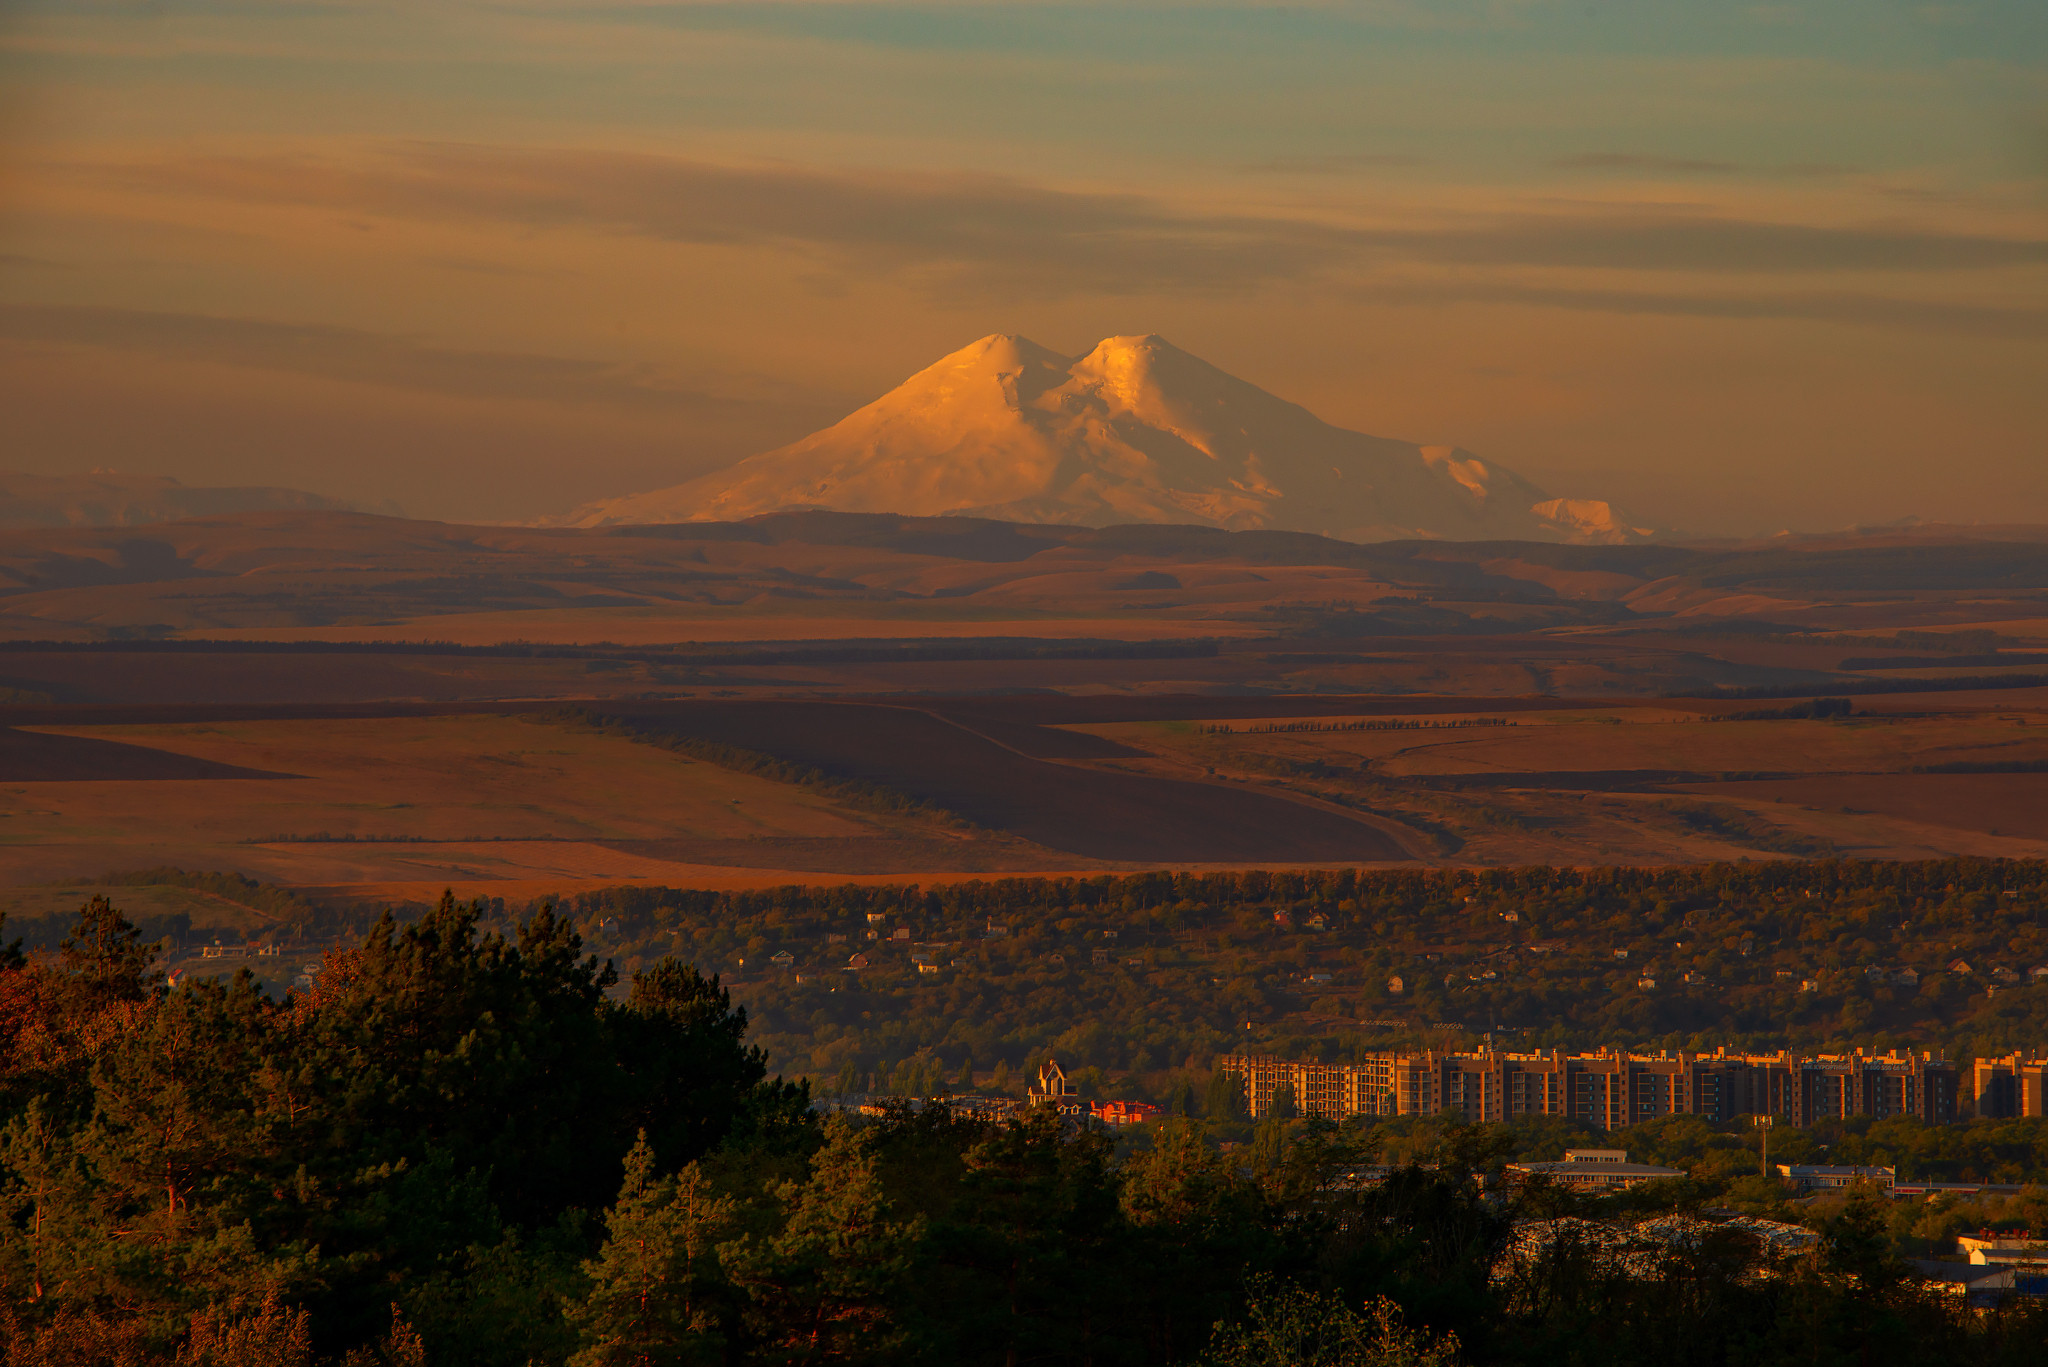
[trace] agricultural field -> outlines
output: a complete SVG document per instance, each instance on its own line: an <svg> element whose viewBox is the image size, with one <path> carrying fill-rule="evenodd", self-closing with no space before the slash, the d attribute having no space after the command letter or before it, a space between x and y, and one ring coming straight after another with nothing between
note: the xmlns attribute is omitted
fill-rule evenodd
<svg viewBox="0 0 2048 1367"><path fill-rule="evenodd" d="M865 810L806 786L741 773L577 726L498 715L475 715L45 728L7 732L0 792L0 883L14 886L158 865L230 870L293 885L538 883L575 885L593 879L685 878L703 863L762 866L741 852L766 844L771 860L794 847L815 864L824 848L856 851L832 863L886 862L887 852L942 865L960 833L929 818ZM1061 862L1036 852L1025 860L1037 868Z"/></svg>
<svg viewBox="0 0 2048 1367"><path fill-rule="evenodd" d="M659 710L619 709L625 722L649 731L762 752L916 795L981 826L1086 857L1142 863L1219 863L1255 860L1366 863L1417 858L1396 831L1338 808L1222 785L1134 771L1128 764L1148 756L1110 742L1027 734L1039 728L1012 728L997 740L972 729L981 714L964 722L914 707L823 703L664 704Z"/></svg>
<svg viewBox="0 0 2048 1367"><path fill-rule="evenodd" d="M2048 763L2048 715L2040 707L1874 714L1823 720L1733 720L1676 703L1529 712L1504 708L1369 719L1338 714L1256 721L1226 717L1076 725L1066 728L1148 753L1155 772L1196 772L1245 783L1275 782L1362 803L1460 842L1449 858L1474 863L1531 861L1657 863L1779 855L1921 858L1949 854L2038 858L2048 853L2048 784L2039 773L2009 771ZM1920 772L1961 766L1990 772Z"/></svg>
<svg viewBox="0 0 2048 1367"><path fill-rule="evenodd" d="M1666 863L1772 858L2048 855L2047 785L2033 768L2048 762L2048 711L2034 690L1874 697L1848 718L1743 720L1755 704L1691 699L1225 698L1119 694L862 700L594 699L580 711L525 714L519 702L469 714L458 704L388 705L385 716L223 707L104 710L105 723L0 728L0 886L17 887L159 865L233 872L333 895L420 903L449 885L471 895L525 898L613 882L739 888L821 875L869 878L1178 867Z"/></svg>
<svg viewBox="0 0 2048 1367"><path fill-rule="evenodd" d="M1849 720L1713 720L1743 707L1683 700L1588 708L1557 699L1504 699L1483 710L1435 700L1363 699L1318 718L1313 699L1215 701L1195 699L1031 698L927 704L947 720L1026 754L1119 779L1138 775L1284 796L1373 821L1417 854L1450 862L1661 862L1830 853L1906 858L1945 854L2034 856L2043 850L2039 778L2022 772L1916 774L1930 768L2012 769L2048 762L2041 699L2024 695L1999 699L2022 705L1986 710L1984 695L1957 695L1947 711L1940 696L1874 699ZM749 742L814 762L864 769L910 791L928 791L932 776L908 771L907 747L878 742L862 750L866 726L771 732L785 708L651 709L643 725L706 729L715 715L725 736L744 721ZM954 787L944 800L962 806L1006 796L993 766L986 796ZM1103 753L1049 739L1060 732L1116 747ZM1089 713L1151 721L1084 722ZM1827 784L1856 794L1845 802Z"/></svg>

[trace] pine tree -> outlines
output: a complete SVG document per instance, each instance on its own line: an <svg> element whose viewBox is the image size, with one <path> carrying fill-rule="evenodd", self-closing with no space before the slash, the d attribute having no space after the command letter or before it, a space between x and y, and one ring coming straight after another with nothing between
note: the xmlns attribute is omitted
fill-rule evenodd
<svg viewBox="0 0 2048 1367"><path fill-rule="evenodd" d="M273 1287L253 1313L237 1314L231 1311L210 1310L193 1318L188 1340L177 1356L178 1367L308 1367L311 1361L310 1317L306 1311L289 1309L281 1304Z"/></svg>
<svg viewBox="0 0 2048 1367"><path fill-rule="evenodd" d="M1362 1316L1334 1296L1322 1296L1260 1274L1250 1279L1246 1321L1232 1325L1217 1323L1211 1348L1203 1360L1206 1367L1452 1367L1460 1347L1454 1334L1433 1341L1424 1333L1405 1326L1399 1308L1386 1297L1375 1298Z"/></svg>
<svg viewBox="0 0 2048 1367"><path fill-rule="evenodd" d="M1129 1258L1133 1300L1143 1321L1146 1340L1161 1357L1179 1361L1200 1344L1213 1321L1215 1307L1235 1300L1243 1269L1271 1260L1273 1242L1268 1232L1268 1209L1257 1184L1240 1175L1236 1158L1209 1146L1200 1123L1180 1118L1160 1127L1151 1151L1134 1156L1125 1166L1119 1195L1124 1216L1135 1230Z"/></svg>
<svg viewBox="0 0 2048 1367"><path fill-rule="evenodd" d="M1188 1237L1225 1219L1249 1214L1257 1199L1251 1187L1239 1178L1235 1161L1207 1143L1201 1124L1183 1119L1162 1124L1149 1151L1135 1155L1125 1166L1120 1199L1127 1218L1140 1227L1164 1226Z"/></svg>
<svg viewBox="0 0 2048 1367"><path fill-rule="evenodd" d="M26 1110L0 1132L0 1161L9 1183L4 1205L10 1218L0 1223L0 1258L4 1258L5 1281L26 1293L25 1298L32 1305L77 1275L80 1263L91 1263L100 1242L84 1222L86 1177L67 1133L38 1098L31 1100Z"/></svg>
<svg viewBox="0 0 2048 1367"><path fill-rule="evenodd" d="M922 1327L931 1337L925 1355L938 1360L1087 1361L1117 1320L1127 1319L1132 1300L1122 1295L1132 1269L1107 1159L1115 1144L1106 1135L1071 1132L1050 1108L1035 1108L1019 1121L985 1129L965 1156L957 1201L933 1221L930 1262L944 1268L947 1285L942 1308Z"/></svg>
<svg viewBox="0 0 2048 1367"><path fill-rule="evenodd" d="M889 1361L903 1339L893 1306L909 1268L911 1252L925 1231L922 1216L903 1223L893 1220L864 1135L836 1116L825 1123L825 1144L814 1157L808 1181L782 1184L774 1193L788 1211L781 1230L771 1237L737 1239L720 1253L754 1302L753 1320L774 1361Z"/></svg>
<svg viewBox="0 0 2048 1367"><path fill-rule="evenodd" d="M163 974L151 971L159 946L141 941L139 932L105 896L95 896L80 908L79 919L71 934L61 942L61 961L72 990L95 1006L118 1000L141 1001L163 981Z"/></svg>
<svg viewBox="0 0 2048 1367"><path fill-rule="evenodd" d="M427 1351L425 1342L407 1321L396 1303L390 1303L390 1327L386 1335L372 1346L359 1347L348 1352L341 1360L341 1367L427 1367Z"/></svg>
<svg viewBox="0 0 2048 1367"><path fill-rule="evenodd" d="M98 1112L86 1132L88 1149L101 1176L126 1181L141 1204L157 1203L168 1214L189 1206L196 1187L246 1162L255 1141L251 1082L269 1018L277 1014L246 971L225 984L202 982L171 995L101 1054L92 1073Z"/></svg>
<svg viewBox="0 0 2048 1367"><path fill-rule="evenodd" d="M616 1205L606 1215L609 1236L598 1257L583 1266L594 1286L588 1297L568 1311L581 1336L582 1348L570 1359L571 1367L657 1367L719 1360L723 1346L716 1303L716 1242L729 1233L736 1207L730 1198L713 1196L699 1167L693 1163L671 1178L656 1175L654 1153L643 1131L625 1160L625 1179Z"/></svg>

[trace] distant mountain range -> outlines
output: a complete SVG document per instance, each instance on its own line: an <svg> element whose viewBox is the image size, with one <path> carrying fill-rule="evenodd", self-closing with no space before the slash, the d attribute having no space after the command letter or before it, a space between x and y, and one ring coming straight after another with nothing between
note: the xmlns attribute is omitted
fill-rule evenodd
<svg viewBox="0 0 2048 1367"><path fill-rule="evenodd" d="M101 470L88 475L52 476L0 471L0 528L140 526L192 517L274 510L337 511L372 511L400 516L397 506L388 503L372 508L296 489L256 486L232 487L188 486L169 476L130 475Z"/></svg>
<svg viewBox="0 0 2048 1367"><path fill-rule="evenodd" d="M541 525L595 526L737 520L769 513L823 509L922 516L967 515L1016 522L1093 526L1144 523L1310 532L1356 543L1400 539L1510 539L1619 545L1647 540L1653 529L1636 526L1604 500L1555 497L1504 467L1454 447L1417 445L1340 429L1151 335L1107 338L1080 359L1061 356L1018 335L991 335L947 356L849 417L809 437L671 488L592 503Z"/></svg>

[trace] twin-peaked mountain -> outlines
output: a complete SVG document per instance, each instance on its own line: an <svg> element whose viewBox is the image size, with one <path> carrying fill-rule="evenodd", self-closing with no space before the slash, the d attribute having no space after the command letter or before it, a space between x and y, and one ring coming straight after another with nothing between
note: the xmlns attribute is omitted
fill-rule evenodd
<svg viewBox="0 0 2048 1367"><path fill-rule="evenodd" d="M767 513L812 509L921 515L967 515L1011 521L1091 526L1162 523L1305 531L1352 541L1423 538L1626 542L1648 537L1648 529L1627 526L1605 501L1556 498L1503 467L1451 446L1424 446L1342 430L1151 335L1107 338L1080 359L1061 356L1020 336L991 335L951 354L828 429L672 488L592 503L559 520L572 526L736 520Z"/></svg>

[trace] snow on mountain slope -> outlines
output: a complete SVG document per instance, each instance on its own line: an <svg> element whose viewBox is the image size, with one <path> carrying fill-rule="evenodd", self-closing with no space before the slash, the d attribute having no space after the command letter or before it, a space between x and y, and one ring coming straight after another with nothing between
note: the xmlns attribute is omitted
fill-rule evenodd
<svg viewBox="0 0 2048 1367"><path fill-rule="evenodd" d="M920 515L963 514L1014 521L1099 526L1123 523L1187 523L1227 528L1300 530L1356 541L1421 537L1609 542L1640 540L1649 530L1627 526L1603 501L1554 498L1505 468L1450 446L1423 447L1340 429L1153 336L1109 337L1080 359L1065 358L1022 337L993 334L949 355L842 421L807 438L672 488L593 503L556 521L576 526L740 519L764 513L810 508Z"/></svg>

